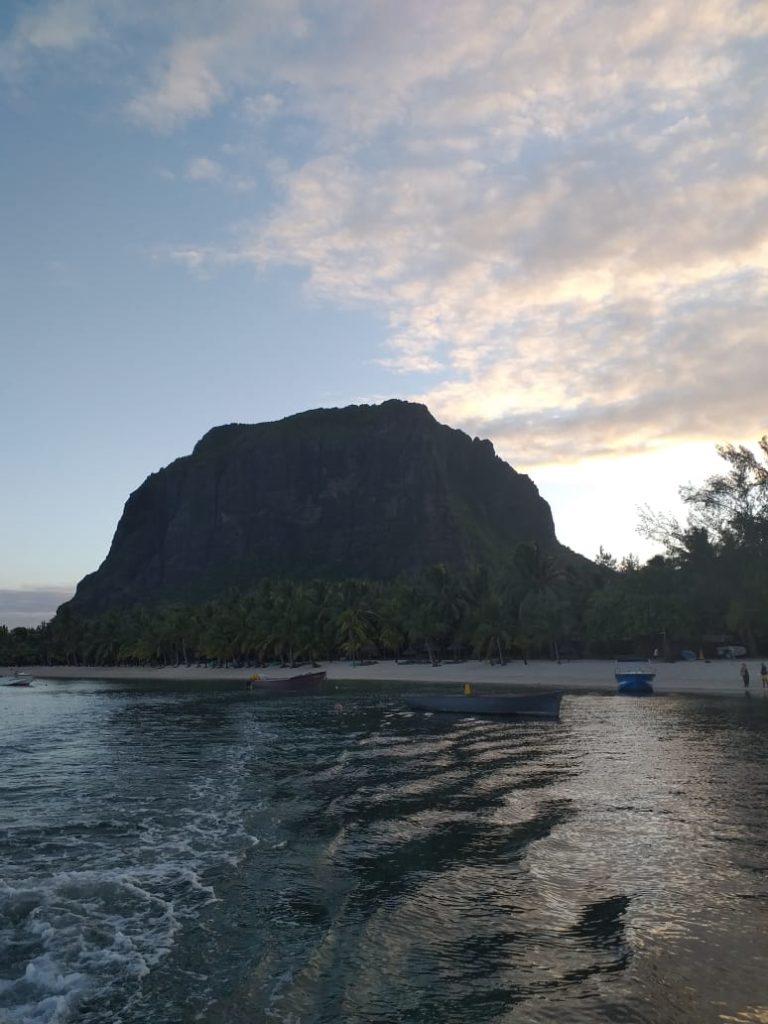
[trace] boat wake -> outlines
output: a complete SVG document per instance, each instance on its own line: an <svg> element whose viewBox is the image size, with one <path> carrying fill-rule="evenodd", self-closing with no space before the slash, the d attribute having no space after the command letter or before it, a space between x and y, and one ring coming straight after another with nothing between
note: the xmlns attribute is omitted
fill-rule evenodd
<svg viewBox="0 0 768 1024"><path fill-rule="evenodd" d="M4 951L0 971L0 1020L5 1024L63 1024L75 1019L86 1024L115 1020L119 1011L139 1020L144 979L173 951L179 936L217 901L216 879L240 863L259 842L246 823L241 784L250 746L242 744L218 750L220 761L214 773L199 777L174 770L172 761L158 763L157 775L167 775L165 788L150 780L129 792L61 798L71 816L10 828L0 844L0 856L6 866L0 886L0 942ZM29 801L28 763L38 756L33 748L17 746L18 794ZM109 804L112 816L102 816ZM116 787L126 780L117 775Z"/></svg>

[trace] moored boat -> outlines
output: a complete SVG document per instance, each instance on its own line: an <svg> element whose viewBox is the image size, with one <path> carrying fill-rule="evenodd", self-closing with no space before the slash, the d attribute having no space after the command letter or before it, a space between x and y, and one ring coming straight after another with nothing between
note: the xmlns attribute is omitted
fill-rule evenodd
<svg viewBox="0 0 768 1024"><path fill-rule="evenodd" d="M312 690L319 686L326 678L325 669L311 672L303 673L290 676L270 676L259 673L255 673L249 678L248 685L253 690L268 692L288 692Z"/></svg>
<svg viewBox="0 0 768 1024"><path fill-rule="evenodd" d="M560 703L563 695L562 691L545 691L514 694L507 693L497 694L476 694L472 693L456 694L405 694L402 698L405 704L413 710L480 715L502 715L522 717L555 719L559 717Z"/></svg>
<svg viewBox="0 0 768 1024"><path fill-rule="evenodd" d="M11 687L29 687L31 684L31 680L29 677L21 675L14 675L16 676L2 677L2 681L0 685Z"/></svg>
<svg viewBox="0 0 768 1024"><path fill-rule="evenodd" d="M626 658L619 658L616 662L614 675L618 685L618 692L627 695L649 695L654 693L653 684L656 674L652 664L649 659Z"/></svg>

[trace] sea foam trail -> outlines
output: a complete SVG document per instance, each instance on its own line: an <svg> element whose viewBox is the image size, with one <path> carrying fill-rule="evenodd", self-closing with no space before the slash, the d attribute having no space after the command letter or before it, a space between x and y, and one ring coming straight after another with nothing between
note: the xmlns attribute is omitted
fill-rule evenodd
<svg viewBox="0 0 768 1024"><path fill-rule="evenodd" d="M64 1024L69 1021L98 1022L116 1019L115 1014L140 997L144 980L170 955L180 933L218 899L211 877L240 863L259 840L246 826L241 790L254 736L208 750L215 759L206 772L188 758L188 752L174 747L171 730L166 731L150 763L136 764L147 748L147 734L158 734L161 711L154 703L143 724L135 706L122 709L142 732L140 754L132 745L131 729L121 735L122 766L104 766L101 737L92 736L90 745L83 743L82 730L63 719L57 740L42 757L41 744L30 743L3 754L6 784L5 798L18 813L0 843L5 866L0 884L0 1020L5 1024ZM58 801L41 800L41 788L28 785L45 760L47 788L56 783ZM136 769L142 767L149 777L137 784ZM92 771L91 762L102 760L102 774Z"/></svg>

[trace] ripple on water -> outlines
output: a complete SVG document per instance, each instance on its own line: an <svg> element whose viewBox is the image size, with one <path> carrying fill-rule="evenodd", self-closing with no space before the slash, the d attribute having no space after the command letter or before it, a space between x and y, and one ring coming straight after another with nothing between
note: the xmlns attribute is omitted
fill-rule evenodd
<svg viewBox="0 0 768 1024"><path fill-rule="evenodd" d="M8 872L0 889L0 925L4 951L0 987L0 1021L166 1023L195 1018L208 1024L266 1021L287 1024L479 1024L573 1020L689 1024L765 1020L768 855L767 722L734 702L668 700L633 702L607 697L566 697L560 723L522 723L401 714L364 690L346 695L343 714L331 713L336 699L250 702L244 694L127 690L121 694L91 690L72 697L81 706L45 720L45 743L36 744L34 723L23 721L23 738L0 752L11 826L0 838Z"/></svg>
<svg viewBox="0 0 768 1024"><path fill-rule="evenodd" d="M52 800L45 788L11 784L7 787L10 816L17 823L0 838L0 852L6 866L0 886L0 917L4 942L0 980L0 1018L3 1022L106 1021L139 993L144 980L168 957L181 931L200 917L217 896L207 876L214 870L238 864L258 839L248 832L238 800L243 759L248 756L248 746L219 748L217 761L206 766L173 756L173 739L155 758L147 748L146 738L125 757L127 733L109 736L109 714L87 742L87 730L63 727L58 742L49 742L44 750L26 747L15 752L20 761L10 778L26 780L33 768L45 768L47 787L57 795ZM93 762L108 766L108 771L93 772ZM103 758L115 739L112 758Z"/></svg>

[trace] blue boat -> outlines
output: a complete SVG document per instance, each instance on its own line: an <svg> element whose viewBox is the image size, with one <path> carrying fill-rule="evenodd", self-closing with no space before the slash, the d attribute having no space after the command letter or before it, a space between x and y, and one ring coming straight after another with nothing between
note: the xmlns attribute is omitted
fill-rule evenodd
<svg viewBox="0 0 768 1024"><path fill-rule="evenodd" d="M405 704L413 710L475 715L501 715L531 718L558 719L560 704L563 695L562 691L545 691L514 694L483 695L477 694L405 694L402 698Z"/></svg>
<svg viewBox="0 0 768 1024"><path fill-rule="evenodd" d="M626 658L619 658L616 662L614 675L618 685L618 692L627 695L652 695L654 691L652 684L656 674L652 664L649 659Z"/></svg>

